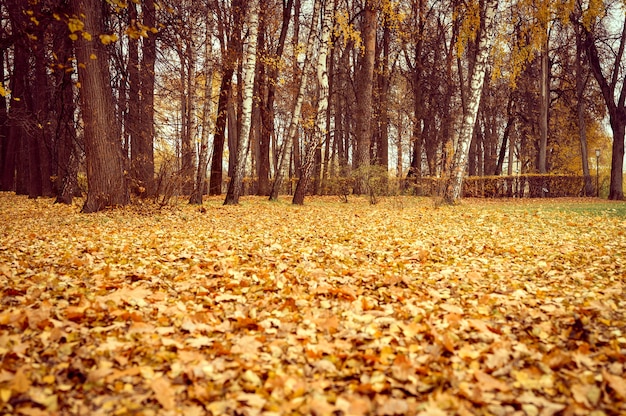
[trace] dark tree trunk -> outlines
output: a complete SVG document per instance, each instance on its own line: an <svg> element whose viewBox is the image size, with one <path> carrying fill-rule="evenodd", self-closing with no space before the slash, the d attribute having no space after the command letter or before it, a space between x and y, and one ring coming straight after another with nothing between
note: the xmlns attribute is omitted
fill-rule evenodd
<svg viewBox="0 0 626 416"><path fill-rule="evenodd" d="M54 135L56 142L56 174L58 183L56 191L56 203L71 204L77 185L77 177L78 161L76 147L76 135L74 115L76 108L74 97L70 60L73 55L73 46L68 34L67 25L63 22L57 22L55 26L55 36L53 46L59 68L55 73L55 84L53 102L55 118L55 131Z"/></svg>
<svg viewBox="0 0 626 416"><path fill-rule="evenodd" d="M141 195L145 193L146 189L141 177L142 163L143 156L141 152L141 132L142 128L141 111L142 107L140 73L139 48L139 38L136 36L129 36L128 43L128 64L127 68L128 80L128 94L127 117L125 125L130 141L130 159L131 191L137 195ZM137 31L138 20L137 7L135 3L131 1L128 5L128 11L129 27Z"/></svg>
<svg viewBox="0 0 626 416"><path fill-rule="evenodd" d="M222 194L223 158L226 130L226 123L228 119L228 103L230 95L231 86L234 69L231 68L223 74L221 82L215 131L213 142L213 150L211 162L211 166L209 186L209 195L218 195Z"/></svg>
<svg viewBox="0 0 626 416"><path fill-rule="evenodd" d="M358 194L362 194L366 192L366 182L367 170L370 165L370 152L372 132L371 133L372 119L372 101L374 66L377 18L377 11L373 0L366 0L363 17L362 32L364 51L359 60L359 65L357 77L356 102L357 126L356 139L355 167L361 170L355 183L354 193Z"/></svg>
<svg viewBox="0 0 626 416"><path fill-rule="evenodd" d="M7 6L13 31L16 35L13 51L13 70L10 82L11 98L8 115L8 122L7 135L3 152L4 156L0 181L1 191L15 191L19 194L28 194L29 152L28 144L29 136L26 128L30 118L30 112L27 106L28 97L29 59L29 49L27 43L27 37L25 33L25 26L23 8L19 0L9 0Z"/></svg>
<svg viewBox="0 0 626 416"><path fill-rule="evenodd" d="M47 61L45 34L44 28L40 26L37 26L37 41L33 46L33 50L35 57L35 63L34 67L35 73L34 79L35 83L31 89L33 97L33 110L34 120L36 124L35 135L34 133L38 163L35 169L31 168L31 182L33 186L30 193L33 197L42 196L51 197L53 194L52 180L53 174L51 156L53 145L51 138L51 120L49 107L50 103L50 81L47 73L49 64Z"/></svg>
<svg viewBox="0 0 626 416"><path fill-rule="evenodd" d="M112 96L108 63L109 57L105 46L99 42L87 41L80 38L77 43L76 54L79 65L80 94L85 138L85 150L88 186L88 195L81 212L89 213L98 211L111 206L122 206L128 204L130 200L124 168L120 138L116 123L112 123L114 116L113 96ZM103 24L103 15L106 4L96 0L73 0L75 14L84 16L84 30L95 38L104 31Z"/></svg>
<svg viewBox="0 0 626 416"><path fill-rule="evenodd" d="M587 30L583 25L580 26L584 34L584 43L588 60L590 64L591 70L599 85L608 110L613 136L609 200L623 200L623 172L624 144L626 124L626 82L621 81L621 90L616 103L616 94L622 58L626 47L626 21L624 21L619 46L612 69L611 80L607 79L602 70L603 66L595 42L594 35Z"/></svg>
<svg viewBox="0 0 626 416"><path fill-rule="evenodd" d="M3 174L7 156L8 144L8 116L6 100L4 97L0 97L0 191L5 191L3 181ZM0 65L0 79L4 79L5 75L4 69L4 65ZM4 62L5 53L5 49L0 49L0 62Z"/></svg>
<svg viewBox="0 0 626 416"><path fill-rule="evenodd" d="M28 168L28 149L23 145L29 136L25 127L28 121L28 113L26 96L27 92L27 79L29 72L29 55L28 48L19 40L14 44L13 73L10 84L13 99L9 108L8 119L8 133L4 152L5 156L2 174L2 191L15 191L19 194L27 194L25 173Z"/></svg>

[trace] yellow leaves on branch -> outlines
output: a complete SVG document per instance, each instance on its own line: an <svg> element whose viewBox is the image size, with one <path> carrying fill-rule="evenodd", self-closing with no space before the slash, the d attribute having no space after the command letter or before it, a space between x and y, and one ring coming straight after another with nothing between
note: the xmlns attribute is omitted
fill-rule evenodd
<svg viewBox="0 0 626 416"><path fill-rule="evenodd" d="M1 97L5 97L10 94L10 90L9 89L5 89L3 84L4 83L0 82L0 95Z"/></svg>
<svg viewBox="0 0 626 416"><path fill-rule="evenodd" d="M154 34L158 32L158 29L141 24L141 23L136 22L127 28L125 32L131 39L147 38L150 33Z"/></svg>
<svg viewBox="0 0 626 416"><path fill-rule="evenodd" d="M101 43L105 45L108 45L115 42L119 39L117 35L118 34L112 33L114 34L103 34L99 36Z"/></svg>

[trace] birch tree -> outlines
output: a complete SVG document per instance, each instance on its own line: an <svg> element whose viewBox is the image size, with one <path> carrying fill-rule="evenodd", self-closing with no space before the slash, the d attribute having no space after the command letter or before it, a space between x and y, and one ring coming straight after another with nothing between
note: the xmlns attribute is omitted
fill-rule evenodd
<svg viewBox="0 0 626 416"><path fill-rule="evenodd" d="M302 65L303 65L299 88L294 103L287 135L283 143L284 150L280 158L269 199L273 201L277 200L286 170L288 174L290 160L292 155L293 144L297 135L302 111L302 106L308 83L308 77L312 63L310 58L314 45L316 32L314 22L312 25L307 37L306 48L304 52ZM320 8L320 0L315 0L313 8L313 22L316 21Z"/></svg>
<svg viewBox="0 0 626 416"><path fill-rule="evenodd" d="M248 30L247 43L244 55L243 72L243 78L242 125L237 148L234 169L234 174L229 183L228 189L224 205L237 205L243 189L243 179L245 170L246 158L250 140L252 116L253 93L256 68L257 40L259 21L259 0L252 0L249 6L247 20Z"/></svg>
<svg viewBox="0 0 626 416"><path fill-rule="evenodd" d="M317 78L319 90L319 94L314 132L312 140L305 145L305 152L302 164L300 177L295 190L292 203L300 205L304 204L304 199L315 161L315 154L316 150L321 144L328 128L327 121L327 114L329 94L329 82L327 66L327 61L330 48L330 35L332 27L332 16L334 8L334 0L326 0L322 21L322 30L317 63ZM313 20L314 24L311 30L313 31L318 16L314 15Z"/></svg>
<svg viewBox="0 0 626 416"><path fill-rule="evenodd" d="M476 35L476 58L469 80L466 109L463 114L459 136L455 147L453 163L447 181L443 197L444 201L448 203L456 203L462 196L463 177L467 166L470 147L481 98L486 71L488 58L493 41L495 29L494 25L498 4L498 0L487 0L481 15L481 26Z"/></svg>

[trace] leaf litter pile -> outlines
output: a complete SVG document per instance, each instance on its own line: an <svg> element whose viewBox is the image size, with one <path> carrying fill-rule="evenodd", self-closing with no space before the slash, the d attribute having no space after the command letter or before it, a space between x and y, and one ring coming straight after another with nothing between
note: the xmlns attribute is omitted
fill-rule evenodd
<svg viewBox="0 0 626 416"><path fill-rule="evenodd" d="M283 414L346 415L609 415L626 413L626 294L625 287L626 221L619 216L548 209L558 202L466 201L460 206L435 208L429 199L391 198L372 207L357 197L345 205L330 197L313 199L303 207L246 197L240 206L222 207L218 199L209 199L201 210L184 204L162 209L137 206L88 215L78 214L79 206L54 206L50 200L33 200L0 193L0 414L57 415L276 415Z"/></svg>

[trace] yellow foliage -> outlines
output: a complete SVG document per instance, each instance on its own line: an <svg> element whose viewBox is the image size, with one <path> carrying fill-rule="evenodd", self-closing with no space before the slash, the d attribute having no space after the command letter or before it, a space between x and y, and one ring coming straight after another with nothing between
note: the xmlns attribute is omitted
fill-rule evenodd
<svg viewBox="0 0 626 416"><path fill-rule="evenodd" d="M0 96L5 97L10 94L10 90L4 88L4 86L2 82L0 82Z"/></svg>
<svg viewBox="0 0 626 416"><path fill-rule="evenodd" d="M72 17L68 19L68 27L71 33L74 33L78 31L82 31L84 28L84 22L78 18Z"/></svg>
<svg viewBox="0 0 626 416"><path fill-rule="evenodd" d="M99 36L101 43L105 45L108 45L115 42L119 39L117 35L117 34L114 33L109 35L108 34L104 34Z"/></svg>
<svg viewBox="0 0 626 416"><path fill-rule="evenodd" d="M352 41L359 48L362 42L360 30L359 32L350 21L350 17L347 12L343 11L338 11L335 15L335 25L333 29L333 33L335 38L341 38L343 41L343 46L345 46Z"/></svg>

